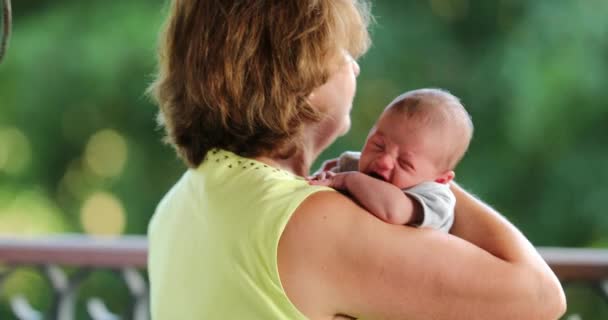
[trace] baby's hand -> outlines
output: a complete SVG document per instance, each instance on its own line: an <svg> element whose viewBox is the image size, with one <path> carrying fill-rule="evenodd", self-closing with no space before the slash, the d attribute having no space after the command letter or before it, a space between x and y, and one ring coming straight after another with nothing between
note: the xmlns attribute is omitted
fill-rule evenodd
<svg viewBox="0 0 608 320"><path fill-rule="evenodd" d="M327 171L331 170L338 165L338 158L334 158L334 159L325 160L321 166L321 170L323 171Z"/></svg>
<svg viewBox="0 0 608 320"><path fill-rule="evenodd" d="M308 178L309 184L314 185L325 186L341 190L345 188L345 178L348 173L336 173L329 171L324 171Z"/></svg>
<svg viewBox="0 0 608 320"><path fill-rule="evenodd" d="M321 167L312 175L316 176L321 173L327 171L331 170L337 166L338 162L338 158L334 158L334 159L325 160L322 164Z"/></svg>

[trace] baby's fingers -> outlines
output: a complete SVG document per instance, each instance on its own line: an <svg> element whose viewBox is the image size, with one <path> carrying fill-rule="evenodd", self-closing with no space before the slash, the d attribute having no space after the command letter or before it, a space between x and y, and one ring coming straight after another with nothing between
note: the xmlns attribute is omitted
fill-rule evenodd
<svg viewBox="0 0 608 320"><path fill-rule="evenodd" d="M336 175L336 173L331 171L327 171L323 172L325 179L329 179L335 177Z"/></svg>
<svg viewBox="0 0 608 320"><path fill-rule="evenodd" d="M308 180L308 183L311 185L323 186L327 186L327 187L331 186L331 180L329 179L320 179L316 180Z"/></svg>
<svg viewBox="0 0 608 320"><path fill-rule="evenodd" d="M307 178L309 181L312 180L324 180L334 176L333 173L329 172L322 172Z"/></svg>

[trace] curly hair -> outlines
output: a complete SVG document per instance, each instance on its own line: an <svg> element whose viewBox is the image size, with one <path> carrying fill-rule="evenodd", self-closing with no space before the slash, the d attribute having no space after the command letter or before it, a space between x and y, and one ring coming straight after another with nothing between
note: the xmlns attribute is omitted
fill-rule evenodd
<svg viewBox="0 0 608 320"><path fill-rule="evenodd" d="M369 3L363 0L174 0L160 39L158 76L148 90L159 107L159 122L166 130L166 141L174 146L179 156L191 167L199 166L208 151L215 148L225 149L246 157L265 156L284 156L302 141L301 132L304 125L320 121L323 116L322 111L313 108L307 99L310 93L326 81L345 50L357 59L369 48L370 40L367 28L370 20Z"/></svg>

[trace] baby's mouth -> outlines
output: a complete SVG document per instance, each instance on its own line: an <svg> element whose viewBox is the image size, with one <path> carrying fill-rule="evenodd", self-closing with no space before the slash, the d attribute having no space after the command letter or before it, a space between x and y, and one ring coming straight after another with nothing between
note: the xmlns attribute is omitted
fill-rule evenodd
<svg viewBox="0 0 608 320"><path fill-rule="evenodd" d="M378 179L382 181L386 181L384 177L375 172L370 172L368 175L374 178Z"/></svg>

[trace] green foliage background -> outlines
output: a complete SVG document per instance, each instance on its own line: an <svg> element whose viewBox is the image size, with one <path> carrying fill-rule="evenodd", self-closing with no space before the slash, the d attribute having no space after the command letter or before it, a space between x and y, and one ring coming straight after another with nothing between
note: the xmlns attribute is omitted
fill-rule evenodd
<svg viewBox="0 0 608 320"><path fill-rule="evenodd" d="M457 180L505 214L538 246L608 247L608 216L605 212L608 182L608 138L608 90L602 87L608 82L608 1L524 0L464 0L384 1L372 3L377 22L372 29L374 45L362 61L351 131L328 149L321 158L333 157L348 149L360 149L367 133L384 106L398 94L418 87L443 87L461 98L474 119L476 130L470 150L457 170ZM155 123L156 108L143 93L154 75L156 37L163 18L163 0L98 1L78 1L14 0L14 32L6 60L0 67L0 233L38 234L62 232L84 232L80 217L82 204L90 194L101 191L115 195L126 211L125 234L144 234L155 205L185 169L169 147L160 142L162 135ZM94 174L82 163L86 147L93 134L109 128L123 137L127 147L127 160L119 175L108 177ZM579 314L585 319L606 319L608 308L587 286L568 286L569 314ZM79 173L70 192L63 182L70 171Z"/></svg>

